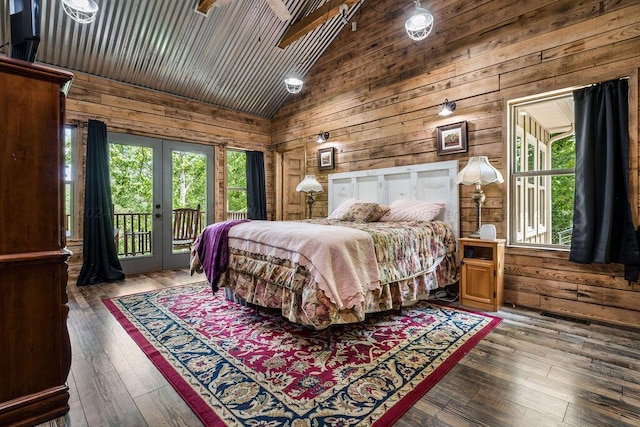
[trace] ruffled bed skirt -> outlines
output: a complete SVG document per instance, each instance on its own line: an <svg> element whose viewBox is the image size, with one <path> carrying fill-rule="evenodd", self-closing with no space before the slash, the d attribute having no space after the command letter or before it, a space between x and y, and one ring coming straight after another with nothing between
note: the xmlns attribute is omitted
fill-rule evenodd
<svg viewBox="0 0 640 427"><path fill-rule="evenodd" d="M375 313L410 306L422 300L428 299L430 291L457 282L459 271L457 266L455 252L445 256L440 264L431 272L423 274L401 281L382 285L378 290L367 292L363 302L347 309L339 310L329 300L324 293L315 286L304 272L298 272L298 280L285 281L290 285L282 286L283 281L270 280L243 272L243 256L236 254L231 255L228 269L221 277L218 285L225 288L227 299L280 310L283 316L293 322L317 329L323 329L333 324L354 323L364 321L366 313Z"/></svg>

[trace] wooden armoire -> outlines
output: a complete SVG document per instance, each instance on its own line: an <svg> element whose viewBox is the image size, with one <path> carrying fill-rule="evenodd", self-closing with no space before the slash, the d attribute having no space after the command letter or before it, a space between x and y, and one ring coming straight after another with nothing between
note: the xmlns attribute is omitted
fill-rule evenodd
<svg viewBox="0 0 640 427"><path fill-rule="evenodd" d="M64 223L64 170L63 143L65 95L63 89L73 78L71 73L0 56L0 197L0 425L33 425L62 415L68 411L68 388L66 384L71 362L71 349L67 326L68 311L66 290L68 253L66 246Z"/></svg>

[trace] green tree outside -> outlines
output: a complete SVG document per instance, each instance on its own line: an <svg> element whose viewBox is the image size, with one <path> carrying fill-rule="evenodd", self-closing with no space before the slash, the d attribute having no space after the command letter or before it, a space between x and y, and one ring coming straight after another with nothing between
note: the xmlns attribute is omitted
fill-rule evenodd
<svg viewBox="0 0 640 427"><path fill-rule="evenodd" d="M575 189L575 174L552 177L552 243L557 244L559 243L558 233L565 230L572 228L573 222L574 191ZM552 169L570 169L575 170L575 135L571 135L554 142L551 147L552 154L551 159L552 165Z"/></svg>
<svg viewBox="0 0 640 427"><path fill-rule="evenodd" d="M110 165L112 197L116 213L152 213L153 170L152 149L148 147L111 143L110 148ZM206 156L199 153L172 151L172 208L194 208L199 204L204 211L206 204Z"/></svg>
<svg viewBox="0 0 640 427"><path fill-rule="evenodd" d="M110 143L110 168L112 197L115 213L152 213L153 170L152 148L130 145Z"/></svg>
<svg viewBox="0 0 640 427"><path fill-rule="evenodd" d="M237 212L247 212L246 181L246 153L243 151L227 150L227 210Z"/></svg>

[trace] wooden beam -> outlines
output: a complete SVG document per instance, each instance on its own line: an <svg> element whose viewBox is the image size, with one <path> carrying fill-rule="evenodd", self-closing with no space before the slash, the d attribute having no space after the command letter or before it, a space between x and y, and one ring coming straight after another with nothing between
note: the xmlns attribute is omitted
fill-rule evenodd
<svg viewBox="0 0 640 427"><path fill-rule="evenodd" d="M287 31L280 42L279 47L283 49L292 43L340 13L340 8L341 4L345 4L349 7L358 2L360 0L342 0L344 1L329 0L320 7L310 14L302 18L292 25Z"/></svg>
<svg viewBox="0 0 640 427"><path fill-rule="evenodd" d="M196 7L196 11L205 15L206 15L211 8L215 2L217 0L199 0L197 5Z"/></svg>

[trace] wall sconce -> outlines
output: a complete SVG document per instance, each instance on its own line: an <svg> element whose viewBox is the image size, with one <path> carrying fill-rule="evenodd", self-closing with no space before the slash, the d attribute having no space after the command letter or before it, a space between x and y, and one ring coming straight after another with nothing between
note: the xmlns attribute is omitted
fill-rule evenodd
<svg viewBox="0 0 640 427"><path fill-rule="evenodd" d="M326 142L328 139L330 135L329 132L321 132L317 135L316 142L320 144Z"/></svg>
<svg viewBox="0 0 640 427"><path fill-rule="evenodd" d="M300 92L303 86L303 81L299 78L295 76L288 76L284 81L286 88L289 93L295 94Z"/></svg>
<svg viewBox="0 0 640 427"><path fill-rule="evenodd" d="M415 41L419 41L426 38L432 30L434 21L433 15L426 9L422 8L419 0L414 0L416 11L405 23L405 30L410 38Z"/></svg>
<svg viewBox="0 0 640 427"><path fill-rule="evenodd" d="M323 192L323 189L321 185L316 179L314 175L306 175L302 182L299 183L296 188L296 192L306 192L307 196L306 198L306 202L308 206L308 218L310 219L312 216L312 206L314 202L313 193Z"/></svg>
<svg viewBox="0 0 640 427"><path fill-rule="evenodd" d="M456 108L456 103L452 101L451 102L446 99L442 105L441 111L438 114L441 116L447 116L451 115Z"/></svg>

